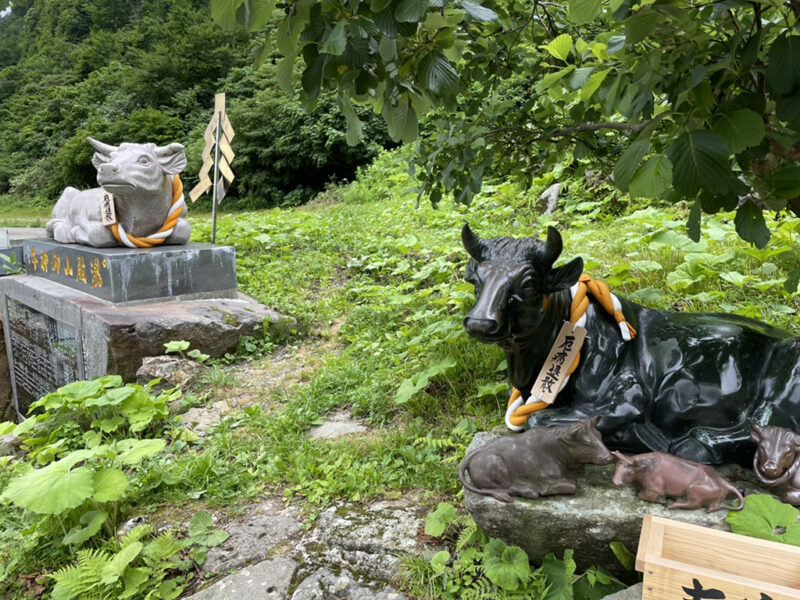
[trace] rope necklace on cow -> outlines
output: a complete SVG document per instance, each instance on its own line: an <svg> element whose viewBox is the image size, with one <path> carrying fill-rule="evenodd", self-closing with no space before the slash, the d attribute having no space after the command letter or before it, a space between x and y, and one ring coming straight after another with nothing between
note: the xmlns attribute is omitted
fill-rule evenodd
<svg viewBox="0 0 800 600"><path fill-rule="evenodd" d="M171 176L172 178L171 182L173 195L172 204L163 224L155 233L144 237L138 237L128 234L124 229L121 223L115 222L109 226L114 237L121 243L130 248L149 248L162 243L171 235L182 213L186 206L183 191L183 185L178 175L176 174Z"/></svg>
<svg viewBox="0 0 800 600"><path fill-rule="evenodd" d="M607 312L614 317L619 327L623 339L628 342L635 337L636 331L627 321L622 312L622 306L617 296L611 292L607 284L601 281L592 279L588 274L582 274L576 284L570 288L572 299L570 311L570 323L575 327L580 327L584 328L587 322L587 311L589 304L589 294L594 297ZM522 431L529 415L533 413L548 407L553 400L545 401L533 393L534 385L530 397L526 400L522 399L521 392L513 387L505 415L506 426L513 431ZM577 354L561 383L553 398L565 387L571 374L577 369L580 359L580 344ZM538 383L545 375L544 368L537 379ZM547 297L545 297L543 307L547 306Z"/></svg>

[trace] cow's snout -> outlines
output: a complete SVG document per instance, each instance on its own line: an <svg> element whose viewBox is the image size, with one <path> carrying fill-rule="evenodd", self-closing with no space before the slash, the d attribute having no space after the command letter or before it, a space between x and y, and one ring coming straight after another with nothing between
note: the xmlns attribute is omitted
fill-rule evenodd
<svg viewBox="0 0 800 600"><path fill-rule="evenodd" d="M100 165L98 171L103 174L115 174L119 172L119 165L111 162Z"/></svg>
<svg viewBox="0 0 800 600"><path fill-rule="evenodd" d="M499 334L501 330L499 322L494 319L479 319L466 316L463 321L464 326L469 334L477 336L495 336Z"/></svg>

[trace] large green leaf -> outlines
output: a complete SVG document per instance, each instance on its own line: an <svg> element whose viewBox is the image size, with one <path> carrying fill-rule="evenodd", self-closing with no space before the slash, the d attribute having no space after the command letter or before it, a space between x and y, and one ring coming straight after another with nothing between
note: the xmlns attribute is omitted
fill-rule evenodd
<svg viewBox="0 0 800 600"><path fill-rule="evenodd" d="M591 98L600 86L605 78L612 69L609 68L592 74L588 79L582 89L580 95L581 99L585 102Z"/></svg>
<svg viewBox="0 0 800 600"><path fill-rule="evenodd" d="M449 62L439 50L428 53L420 62L419 69L419 77L421 85L438 95L445 95L452 94L458 91L461 87L459 78L457 73Z"/></svg>
<svg viewBox="0 0 800 600"><path fill-rule="evenodd" d="M125 547L113 557L111 561L101 570L101 579L102 583L109 585L117 581L120 577L126 568L139 554L143 548L143 544L137 541L130 544Z"/></svg>
<svg viewBox="0 0 800 600"><path fill-rule="evenodd" d="M726 191L731 173L731 167L729 157L729 150L725 141L720 135L707 131L691 131L684 134L674 141L668 150L667 155L673 167L673 182L676 189L688 197L694 197L701 188L716 193Z"/></svg>
<svg viewBox="0 0 800 600"><path fill-rule="evenodd" d="M798 524L798 509L790 505L782 503L771 496L764 494L751 494L746 497L743 511L729 511L726 520L733 532L753 537L796 545L800 545L800 524Z"/></svg>
<svg viewBox="0 0 800 600"><path fill-rule="evenodd" d="M576 566L573 557L573 551L567 548L564 552L564 560L557 559L552 553L547 555L543 558L541 568L546 576L548 587L545 600L572 600L574 596L573 591L573 583Z"/></svg>
<svg viewBox="0 0 800 600"><path fill-rule="evenodd" d="M98 502L116 501L121 499L125 494L128 482L124 472L116 468L105 468L98 471L94 477L94 490L93 499Z"/></svg>
<svg viewBox="0 0 800 600"><path fill-rule="evenodd" d="M101 529L102 525L108 517L107 513L103 511L91 511L84 513L81 517L80 522L85 527L76 526L72 528L62 540L62 545L73 545L77 548L97 533Z"/></svg>
<svg viewBox="0 0 800 600"><path fill-rule="evenodd" d="M714 123L713 130L725 139L731 152L737 154L746 148L757 145L763 138L765 134L765 129L762 117L750 109L741 109L728 113L722 114Z"/></svg>
<svg viewBox="0 0 800 600"><path fill-rule="evenodd" d="M443 534L448 524L452 522L456 515L454 505L444 502L438 504L437 509L426 516L425 527L425 534L434 537L441 537Z"/></svg>
<svg viewBox="0 0 800 600"><path fill-rule="evenodd" d="M361 142L362 138L362 124L357 114L348 97L341 94L338 98L340 107L346 119L346 140L349 146L354 146Z"/></svg>
<svg viewBox="0 0 800 600"><path fill-rule="evenodd" d="M696 199L692 206L687 221L687 229L688 235L694 242L699 242L701 234L701 213L702 203L700 199Z"/></svg>
<svg viewBox="0 0 800 600"><path fill-rule="evenodd" d="M499 539L491 539L484 549L483 564L485 574L490 580L494 584L505 590L511 591L516 590L529 579L531 571L527 555L520 547L507 545Z"/></svg>
<svg viewBox="0 0 800 600"><path fill-rule="evenodd" d="M568 18L574 23L579 24L587 23L592 21L600 14L601 8L602 0L569 0Z"/></svg>
<svg viewBox="0 0 800 600"><path fill-rule="evenodd" d="M72 462L62 459L40 469L36 469L11 481L2 496L18 506L42 514L59 514L66 510L79 506L92 495L94 488L94 473L90 468L83 466L71 470Z"/></svg>
<svg viewBox="0 0 800 600"><path fill-rule="evenodd" d="M800 166L794 165L790 165L776 170L770 173L767 178L767 182L770 186L777 197L785 199L792 199L800 196Z"/></svg>
<svg viewBox="0 0 800 600"><path fill-rule="evenodd" d="M232 31L236 29L237 25L237 12L244 0L211 0L211 16L215 23L227 31Z"/></svg>
<svg viewBox="0 0 800 600"><path fill-rule="evenodd" d="M274 7L274 2L267 0L243 0L243 1L237 12L237 20L244 25L248 32L255 32L264 28L268 22L272 14Z"/></svg>
<svg viewBox="0 0 800 600"><path fill-rule="evenodd" d="M121 465L132 465L140 463L143 459L162 451L165 447L167 442L163 439L125 439L116 443L115 448L119 453L116 458L116 462Z"/></svg>
<svg viewBox="0 0 800 600"><path fill-rule="evenodd" d="M395 19L401 23L415 23L421 21L424 16L428 6L428 0L401 0L394 12Z"/></svg>
<svg viewBox="0 0 800 600"><path fill-rule="evenodd" d="M295 54L290 54L279 61L276 68L276 80L281 90L288 94L294 94L294 87L292 79L293 75L296 56Z"/></svg>
<svg viewBox="0 0 800 600"><path fill-rule="evenodd" d="M631 181L642 160L649 150L649 139L644 138L633 141L622 154L615 165L614 172L614 181L617 187L622 191L627 191Z"/></svg>
<svg viewBox="0 0 800 600"><path fill-rule="evenodd" d="M565 62L569 55L573 44L571 36L565 33L560 35L547 44L543 48L554 57L559 59Z"/></svg>
<svg viewBox="0 0 800 600"><path fill-rule="evenodd" d="M776 113L780 119L790 124L796 130L800 130L800 92L777 98L776 103Z"/></svg>
<svg viewBox="0 0 800 600"><path fill-rule="evenodd" d="M625 41L626 45L630 45L638 43L645 39L664 19L663 15L652 8L644 7L627 19Z"/></svg>
<svg viewBox="0 0 800 600"><path fill-rule="evenodd" d="M766 77L767 81L776 94L781 96L790 94L796 86L800 86L800 36L791 34L787 31L774 40L769 51Z"/></svg>
<svg viewBox="0 0 800 600"><path fill-rule="evenodd" d="M770 239L770 232L765 223L762 211L758 206L748 201L738 207L734 221L737 233L746 241L753 243L759 248L764 248Z"/></svg>
<svg viewBox="0 0 800 600"><path fill-rule="evenodd" d="M655 155L647 160L644 164L639 167L630 181L629 190L630 196L637 197L653 198L659 196L670 188L672 184L672 165L667 157L663 155Z"/></svg>

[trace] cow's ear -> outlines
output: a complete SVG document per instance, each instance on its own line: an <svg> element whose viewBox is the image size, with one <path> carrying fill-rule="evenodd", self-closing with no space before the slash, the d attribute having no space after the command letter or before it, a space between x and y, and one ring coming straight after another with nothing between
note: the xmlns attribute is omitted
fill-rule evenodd
<svg viewBox="0 0 800 600"><path fill-rule="evenodd" d="M100 152L95 152L92 157L92 163L95 169L99 169L101 165L109 162L111 157L107 155Z"/></svg>
<svg viewBox="0 0 800 600"><path fill-rule="evenodd" d="M156 152L161 166L165 173L172 175L178 174L186 167L187 161L183 145L177 143L173 143L164 148L158 148Z"/></svg>
<svg viewBox="0 0 800 600"><path fill-rule="evenodd" d="M560 267L551 269L546 276L545 283L545 293L549 293L570 288L577 282L583 270L583 259L579 257Z"/></svg>
<svg viewBox="0 0 800 600"><path fill-rule="evenodd" d="M758 444L761 440L761 429L753 420L747 419L751 427L750 440Z"/></svg>

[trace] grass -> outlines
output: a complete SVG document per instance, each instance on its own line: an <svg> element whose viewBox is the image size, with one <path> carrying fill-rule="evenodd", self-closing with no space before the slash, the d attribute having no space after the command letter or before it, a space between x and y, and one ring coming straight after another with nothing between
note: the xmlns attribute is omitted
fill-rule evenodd
<svg viewBox="0 0 800 600"><path fill-rule="evenodd" d="M285 385L263 386L251 393L251 404L235 410L203 440L178 433L166 452L150 460L128 515L157 511L167 513L191 503L223 510L274 492L306 505L311 514L338 499L359 501L414 492L425 504L444 499L459 504L458 464L474 432L501 425L506 385L503 354L496 347L479 344L466 336L460 321L473 300L473 289L461 279L467 256L460 244L460 228L466 220L481 237L543 235L548 224L556 225L564 236L564 260L581 254L592 276L606 280L616 292L656 308L734 312L764 320L800 335L800 295L787 293L781 285L795 264L800 242L797 224L788 220L772 224L773 240L767 249L757 250L738 239L730 214L704 218L704 238L697 244L685 237L685 208L634 206L605 186L588 191L581 182L573 181L555 217L539 216L535 199L553 178L537 179L528 193L503 183L487 188L468 209L443 202L436 211L423 201L418 207L400 152L384 153L349 186L331 188L306 207L219 215L217 242L236 246L239 289L299 322L287 339L244 339L237 355L228 358L260 365L283 360L287 342L296 348L290 354L312 366L300 376L287 378ZM371 424L371 433L344 441L310 439L306 432L332 412L343 409ZM192 404L225 398L233 388L248 387L246 371L217 362ZM30 516L0 503L0 543L20 544L20 532L31 525ZM17 573L35 573L60 566L23 544ZM193 241L210 239L210 214L192 213ZM0 219L20 218L21 209L0 204ZM10 475L0 469L0 488ZM0 592L14 588L8 577Z"/></svg>

